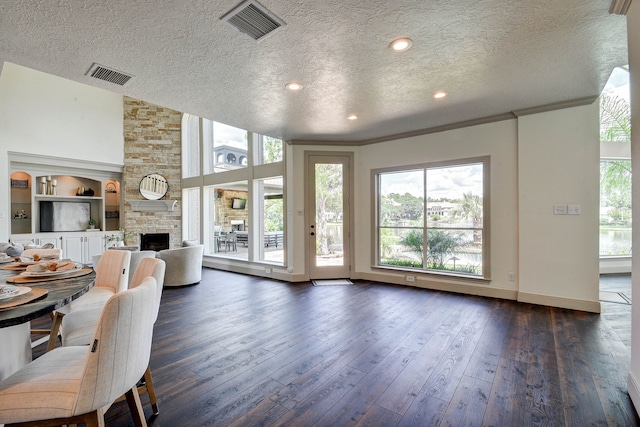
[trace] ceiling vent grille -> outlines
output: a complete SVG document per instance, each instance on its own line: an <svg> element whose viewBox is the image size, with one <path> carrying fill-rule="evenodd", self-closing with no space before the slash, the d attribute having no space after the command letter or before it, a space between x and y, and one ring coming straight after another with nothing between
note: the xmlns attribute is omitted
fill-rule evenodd
<svg viewBox="0 0 640 427"><path fill-rule="evenodd" d="M94 63L86 74L88 76L105 81L122 86L124 86L128 81L135 76L125 73Z"/></svg>
<svg viewBox="0 0 640 427"><path fill-rule="evenodd" d="M255 0L247 0L240 4L220 19L227 22L242 32L248 35L255 40L259 41L271 35L275 32L285 27L286 23L264 7Z"/></svg>

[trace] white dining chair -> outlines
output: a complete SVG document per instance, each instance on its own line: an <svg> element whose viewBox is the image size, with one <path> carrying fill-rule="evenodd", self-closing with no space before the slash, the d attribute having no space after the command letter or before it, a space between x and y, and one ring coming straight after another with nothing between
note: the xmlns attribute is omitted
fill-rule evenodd
<svg viewBox="0 0 640 427"><path fill-rule="evenodd" d="M75 310L63 317L60 330L63 346L77 346L90 345L92 337L99 320L99 314L96 310L86 309L81 310ZM166 265L164 261L156 258L144 258L139 263L133 275L130 285L130 289L141 285L148 276L154 277L158 285L154 303L159 307L162 294L162 287L164 279ZM144 374L144 384L137 389L139 393L148 393L153 412L156 416L159 412L159 408L151 373L150 366L148 366Z"/></svg>
<svg viewBox="0 0 640 427"><path fill-rule="evenodd" d="M136 385L149 365L154 320L157 316L156 296L158 291L158 285L153 277L147 277L140 286L113 295L105 304L91 342L91 346L60 347L46 353L0 383L0 424L7 426L41 426L85 423L89 426L104 425L104 412L116 399L125 394L136 425L147 426Z"/></svg>
<svg viewBox="0 0 640 427"><path fill-rule="evenodd" d="M114 294L127 289L128 285L128 274L131 255L130 251L106 251L101 257L96 269L96 281L93 288L76 300L56 310L54 314L47 350L49 351L55 348L56 342L63 316L68 314L75 310L86 309L90 309L100 311L108 299Z"/></svg>

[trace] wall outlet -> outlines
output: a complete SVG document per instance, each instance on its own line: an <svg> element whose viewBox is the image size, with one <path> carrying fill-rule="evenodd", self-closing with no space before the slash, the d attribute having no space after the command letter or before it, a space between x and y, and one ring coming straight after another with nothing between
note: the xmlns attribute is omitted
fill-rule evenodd
<svg viewBox="0 0 640 427"><path fill-rule="evenodd" d="M415 282L415 276L406 276L406 281L409 282Z"/></svg>
<svg viewBox="0 0 640 427"><path fill-rule="evenodd" d="M509 272L508 275L508 281L513 282L515 281L515 273L513 272Z"/></svg>
<svg viewBox="0 0 640 427"><path fill-rule="evenodd" d="M554 205L554 215L566 215L567 213L567 205Z"/></svg>
<svg viewBox="0 0 640 427"><path fill-rule="evenodd" d="M265 268L265 273L269 274L273 271L272 270L271 268Z"/></svg>
<svg viewBox="0 0 640 427"><path fill-rule="evenodd" d="M567 211L568 215L580 215L581 213L581 205L577 204L571 204L567 206Z"/></svg>

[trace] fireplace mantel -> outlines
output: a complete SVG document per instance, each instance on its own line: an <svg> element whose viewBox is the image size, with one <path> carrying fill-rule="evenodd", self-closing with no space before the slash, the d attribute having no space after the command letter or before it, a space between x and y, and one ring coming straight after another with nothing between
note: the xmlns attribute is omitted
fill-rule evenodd
<svg viewBox="0 0 640 427"><path fill-rule="evenodd" d="M174 211L177 204L177 200L128 200L127 203L131 206L132 210L136 211L157 212L170 212Z"/></svg>

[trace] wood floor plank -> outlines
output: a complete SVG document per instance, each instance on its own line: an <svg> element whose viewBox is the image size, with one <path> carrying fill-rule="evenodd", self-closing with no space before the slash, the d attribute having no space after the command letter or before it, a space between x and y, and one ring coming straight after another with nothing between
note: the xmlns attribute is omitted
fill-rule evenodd
<svg viewBox="0 0 640 427"><path fill-rule="evenodd" d="M458 426L466 426L473 427L482 425L484 416L486 410L491 389L491 383L466 376L461 379L460 384L455 393L444 415L441 425Z"/></svg>
<svg viewBox="0 0 640 427"><path fill-rule="evenodd" d="M461 324L460 330L447 350L440 362L423 387L421 391L447 401L451 400L465 371L490 316L491 312L484 304L476 304L473 299L465 302L465 311L464 320Z"/></svg>
<svg viewBox="0 0 640 427"><path fill-rule="evenodd" d="M389 426L394 426L398 424L402 417L398 414L376 405L373 405L362 417L355 425L357 427L366 427Z"/></svg>
<svg viewBox="0 0 640 427"><path fill-rule="evenodd" d="M376 402L377 405L404 415L424 386L427 381L441 361L443 356L452 344L455 338L452 334L439 330L434 335L431 340L428 341L423 348L401 373L394 379Z"/></svg>
<svg viewBox="0 0 640 427"><path fill-rule="evenodd" d="M440 426L444 417L446 411L450 403L423 393L419 393L396 427L431 427Z"/></svg>
<svg viewBox="0 0 640 427"><path fill-rule="evenodd" d="M384 360L368 373L346 393L342 399L326 412L319 421L319 425L331 425L344 426L353 424L358 422L361 418L377 400L393 380L408 364L417 354L413 351L404 347L400 347L390 354Z"/></svg>
<svg viewBox="0 0 640 427"><path fill-rule="evenodd" d="M594 377L594 382L605 412L609 425L624 426L634 425L637 418L633 404L630 399L626 390L619 386L619 383L609 378Z"/></svg>
<svg viewBox="0 0 640 427"><path fill-rule="evenodd" d="M497 370L488 399L486 411L483 420L483 424L487 426L516 426L523 425L527 403L526 401L527 381L527 363L504 358L500 358Z"/></svg>
<svg viewBox="0 0 640 427"><path fill-rule="evenodd" d="M290 426L294 425L307 426L311 426L315 424L337 403L352 389L355 384L359 382L365 373L349 367L345 367L322 386L300 402L296 407L290 410L277 420L273 425L276 426Z"/></svg>
<svg viewBox="0 0 640 427"><path fill-rule="evenodd" d="M156 325L150 362L161 413L153 418L147 394L140 397L150 427L198 426L329 426L366 425L375 426L524 425L535 426L558 425L570 427L596 424L609 425L640 426L636 412L625 388L630 356L631 305L603 303L601 315L430 290L356 280L353 286L319 288L308 283L294 284L204 268L200 285L165 289ZM125 401L112 405L106 414L106 424L111 427L133 426L133 422ZM32 327L46 329L49 316L32 322ZM42 345L33 350L36 358L44 352Z"/></svg>
<svg viewBox="0 0 640 427"><path fill-rule="evenodd" d="M556 330L561 341L568 340L566 348L562 342L556 346L556 350L560 375L560 384L565 411L565 421L570 425L606 425L607 421L603 406L596 389L592 372L582 352L576 351L581 349L577 336L575 325L567 322L566 313L562 312L555 312L551 314L557 318L559 324Z"/></svg>

